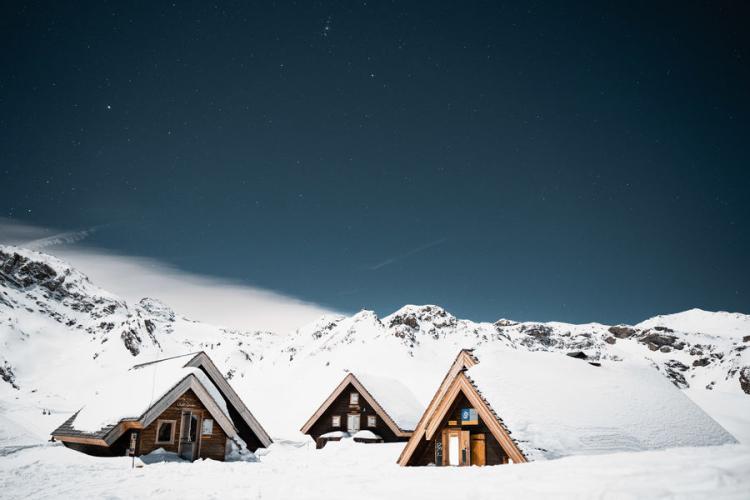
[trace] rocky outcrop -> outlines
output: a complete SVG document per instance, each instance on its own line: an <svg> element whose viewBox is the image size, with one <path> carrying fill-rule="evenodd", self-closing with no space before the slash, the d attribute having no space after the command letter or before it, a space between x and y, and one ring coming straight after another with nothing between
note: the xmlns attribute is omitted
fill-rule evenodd
<svg viewBox="0 0 750 500"><path fill-rule="evenodd" d="M553 329L549 326L541 324L531 324L527 325L523 324L519 329L519 332L524 333L528 338L522 339L522 343L528 346L536 344L546 347L551 347L557 343L553 336Z"/></svg>
<svg viewBox="0 0 750 500"><path fill-rule="evenodd" d="M12 366L5 360L0 368L0 379L5 382L11 385L14 389L18 390L20 388L16 383L16 379L13 370Z"/></svg>
<svg viewBox="0 0 750 500"><path fill-rule="evenodd" d="M688 388L689 385L684 375L684 372L688 371L689 367L682 363L676 360L670 360L665 363L665 372L667 376L673 383L675 385L680 388Z"/></svg>
<svg viewBox="0 0 750 500"><path fill-rule="evenodd" d="M744 366L739 372L739 382L742 389L746 394L750 394L750 366Z"/></svg>
<svg viewBox="0 0 750 500"><path fill-rule="evenodd" d="M685 347L685 343L678 340L677 336L661 333L649 333L648 329L638 339L638 341L648 346L651 351L661 350L661 352L669 352L673 349L681 350ZM658 330L662 332L666 330Z"/></svg>
<svg viewBox="0 0 750 500"><path fill-rule="evenodd" d="M52 292L60 290L65 291L61 287L65 280L65 276L58 276L58 273L48 264L44 262L32 260L15 252L11 253L0 250L0 281L8 282L18 287L27 288L34 286L41 286Z"/></svg>
<svg viewBox="0 0 750 500"><path fill-rule="evenodd" d="M637 331L634 328L627 325L616 325L608 328L608 330L614 337L622 339L630 337L636 334Z"/></svg>

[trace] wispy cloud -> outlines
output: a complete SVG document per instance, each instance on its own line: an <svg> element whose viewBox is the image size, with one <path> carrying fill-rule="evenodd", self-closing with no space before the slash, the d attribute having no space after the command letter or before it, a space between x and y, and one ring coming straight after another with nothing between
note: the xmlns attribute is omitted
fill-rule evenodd
<svg viewBox="0 0 750 500"><path fill-rule="evenodd" d="M389 258L367 268L370 270L377 270L392 264L396 262L441 244L448 240L444 237L437 240L421 245L406 252Z"/></svg>
<svg viewBox="0 0 750 500"><path fill-rule="evenodd" d="M325 314L335 314L337 311L278 292L227 279L222 279L185 271L160 260L116 253L80 243L99 227L78 231L62 232L42 227L22 224L10 219L0 217L0 243L42 250L65 261L88 276L94 284L133 303L144 297L152 297L160 300L188 318L245 331L268 330L283 334L291 332Z"/></svg>
<svg viewBox="0 0 750 500"><path fill-rule="evenodd" d="M90 228L81 230L58 233L50 236L36 239L22 243L21 246L38 251L42 249L54 246L72 244L82 241L98 230L105 226L94 226Z"/></svg>

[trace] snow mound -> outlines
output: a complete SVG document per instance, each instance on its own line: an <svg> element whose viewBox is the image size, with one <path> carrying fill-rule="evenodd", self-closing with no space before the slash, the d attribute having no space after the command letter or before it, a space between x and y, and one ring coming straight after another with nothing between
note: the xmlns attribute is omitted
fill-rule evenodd
<svg viewBox="0 0 750 500"><path fill-rule="evenodd" d="M383 439L373 432L368 430L360 430L352 435L352 439L374 440L378 440Z"/></svg>
<svg viewBox="0 0 750 500"><path fill-rule="evenodd" d="M595 454L658 449L686 446L708 446L737 442L731 435L653 368L642 363L622 362L608 362L599 367L558 353L494 350L479 355L480 363L468 369L466 373L502 420L526 456L532 460L557 458L569 455Z"/></svg>
<svg viewBox="0 0 750 500"><path fill-rule="evenodd" d="M328 439L333 438L344 438L349 437L348 433L344 431L332 431L321 435L320 438L324 438Z"/></svg>

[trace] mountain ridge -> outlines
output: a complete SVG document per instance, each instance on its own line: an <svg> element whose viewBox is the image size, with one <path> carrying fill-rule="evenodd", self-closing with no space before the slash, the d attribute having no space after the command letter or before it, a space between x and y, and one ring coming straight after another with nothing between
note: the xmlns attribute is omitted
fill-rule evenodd
<svg viewBox="0 0 750 500"><path fill-rule="evenodd" d="M144 298L134 305L95 285L82 273L50 255L16 247L0 246L0 399L20 398L33 406L70 412L82 404L95 383L135 364L204 349L248 399L263 401L289 390L290 383L298 385L295 401L299 408L286 418L273 417L280 422L279 433L288 433L326 390L348 371L400 373L413 379L420 395L429 394L458 349L497 347L535 351L551 351L578 357L593 364L633 359L651 364L679 388L704 391L720 391L747 397L750 391L750 316L739 313L711 312L695 309L646 319L635 325L575 324L559 322L519 322L503 318L491 323L460 319L438 305L406 305L382 318L366 309L352 315L325 315L284 337L268 331L239 331L190 320L155 298Z"/></svg>

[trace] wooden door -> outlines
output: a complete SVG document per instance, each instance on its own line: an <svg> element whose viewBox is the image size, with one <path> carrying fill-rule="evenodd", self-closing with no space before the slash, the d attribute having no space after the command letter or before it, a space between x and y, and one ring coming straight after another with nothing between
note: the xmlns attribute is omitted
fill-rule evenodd
<svg viewBox="0 0 750 500"><path fill-rule="evenodd" d="M471 452L470 456L472 465L482 466L486 464L485 435L483 434L472 434L470 438L471 444Z"/></svg>
<svg viewBox="0 0 750 500"><path fill-rule="evenodd" d="M199 426L199 416L192 412L188 411L183 411L181 417L180 436L178 446L178 454L182 459L193 461L197 458L198 452L200 431Z"/></svg>

